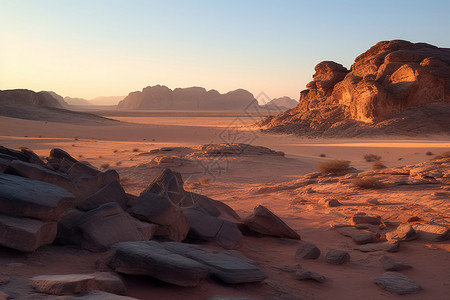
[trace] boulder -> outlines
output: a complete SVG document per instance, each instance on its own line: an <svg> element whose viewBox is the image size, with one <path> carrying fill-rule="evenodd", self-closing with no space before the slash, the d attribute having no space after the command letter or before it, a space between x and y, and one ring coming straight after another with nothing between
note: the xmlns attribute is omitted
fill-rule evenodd
<svg viewBox="0 0 450 300"><path fill-rule="evenodd" d="M384 270L389 271L399 271L411 268L411 265L406 264L401 262L399 262L390 257L386 256L382 256L380 259L381 264L382 262L383 268Z"/></svg>
<svg viewBox="0 0 450 300"><path fill-rule="evenodd" d="M19 151L7 148L3 146L0 146L0 154L2 154L8 156L12 158L11 160L20 160L25 162L29 162L28 157L27 155Z"/></svg>
<svg viewBox="0 0 450 300"><path fill-rule="evenodd" d="M411 225L407 224L400 224L394 231L386 233L386 239L391 242L396 242L412 240L416 238L417 238L417 236L416 232Z"/></svg>
<svg viewBox="0 0 450 300"><path fill-rule="evenodd" d="M297 249L295 257L297 260L308 259L316 259L320 256L321 252L319 248L315 245L312 243L305 243Z"/></svg>
<svg viewBox="0 0 450 300"><path fill-rule="evenodd" d="M297 280L313 280L318 282L321 283L325 281L327 281L326 280L325 276L319 274L306 269L300 269L296 271L294 278Z"/></svg>
<svg viewBox="0 0 450 300"><path fill-rule="evenodd" d="M325 198L318 201L320 202L317 202L323 206L328 207L337 207L343 205L336 199L329 199Z"/></svg>
<svg viewBox="0 0 450 300"><path fill-rule="evenodd" d="M98 190L112 182L120 182L119 174L114 170L106 170L108 171L96 173L98 175L74 177L72 180L74 187L73 193L76 197L76 199L84 199L89 196L97 192Z"/></svg>
<svg viewBox="0 0 450 300"><path fill-rule="evenodd" d="M413 228L418 234L420 238L421 239L431 241L445 241L450 239L450 228L445 226L430 224L415 224L414 223Z"/></svg>
<svg viewBox="0 0 450 300"><path fill-rule="evenodd" d="M409 294L418 291L422 289L421 286L409 278L402 274L394 272L385 272L382 277L375 279L375 283L379 286L388 291L401 295Z"/></svg>
<svg viewBox="0 0 450 300"><path fill-rule="evenodd" d="M106 203L113 202L118 203L122 209L127 210L127 203L128 199L125 192L123 188L118 181L114 181L99 189L98 191L84 199L76 203L75 206L80 209L86 211L94 209Z"/></svg>
<svg viewBox="0 0 450 300"><path fill-rule="evenodd" d="M0 214L0 245L24 252L31 252L44 245L51 244L55 239L57 231L57 222L43 222L39 220L28 218L18 217L14 217Z"/></svg>
<svg viewBox="0 0 450 300"><path fill-rule="evenodd" d="M381 222L381 217L378 215L368 215L365 213L356 213L352 218L352 224L366 224L379 225L383 222Z"/></svg>
<svg viewBox="0 0 450 300"><path fill-rule="evenodd" d="M92 166L85 163L77 162L76 161L68 170L68 175L71 179L79 177L88 176L95 176L97 175L102 172L96 169Z"/></svg>
<svg viewBox="0 0 450 300"><path fill-rule="evenodd" d="M255 208L253 214L249 216L245 219L244 224L251 230L262 234L280 237L295 239L299 240L301 239L299 235L277 216L264 206L260 205Z"/></svg>
<svg viewBox="0 0 450 300"><path fill-rule="evenodd" d="M399 245L400 244L396 242L392 242L386 241L388 242L374 243L369 243L355 247L353 248L362 252L372 252L381 251L394 252L398 251Z"/></svg>
<svg viewBox="0 0 450 300"><path fill-rule="evenodd" d="M374 242L377 240L377 235L372 232L360 229L358 229L351 227L338 227L340 228L335 228L337 232L345 236L351 237L356 244L366 244Z"/></svg>
<svg viewBox="0 0 450 300"><path fill-rule="evenodd" d="M130 297L124 296L122 296L106 292L100 291L90 291L90 292L78 294L78 295L69 298L65 298L63 299L72 300L137 300L139 299Z"/></svg>
<svg viewBox="0 0 450 300"><path fill-rule="evenodd" d="M13 216L36 218L45 221L57 221L64 215L66 211L74 202L74 196L66 190L58 186L39 181L17 176L6 174L0 174L0 213L7 214Z"/></svg>
<svg viewBox="0 0 450 300"><path fill-rule="evenodd" d="M70 155L70 154L63 150L58 148L55 148L51 149L49 158L52 159L62 160L64 159L68 161L73 164L77 162L77 160Z"/></svg>
<svg viewBox="0 0 450 300"><path fill-rule="evenodd" d="M340 250L332 250L327 253L325 258L327 263L337 265L343 264L350 260L350 256L348 252Z"/></svg>
<svg viewBox="0 0 450 300"><path fill-rule="evenodd" d="M30 149L24 148L23 148L19 151L21 152L25 155L27 156L27 161L34 164L42 166L45 166L45 162L35 153Z"/></svg>

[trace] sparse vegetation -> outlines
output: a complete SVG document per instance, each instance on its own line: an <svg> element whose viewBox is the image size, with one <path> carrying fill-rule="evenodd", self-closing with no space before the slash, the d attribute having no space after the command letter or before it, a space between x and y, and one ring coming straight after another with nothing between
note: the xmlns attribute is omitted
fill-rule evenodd
<svg viewBox="0 0 450 300"><path fill-rule="evenodd" d="M374 170L378 170L388 168L380 161L375 161L374 163L373 161L372 168Z"/></svg>
<svg viewBox="0 0 450 300"><path fill-rule="evenodd" d="M117 153L118 151L116 148L114 151L113 149L113 153Z"/></svg>
<svg viewBox="0 0 450 300"><path fill-rule="evenodd" d="M400 161L404 158L398 158L398 161Z"/></svg>
<svg viewBox="0 0 450 300"><path fill-rule="evenodd" d="M342 160L330 160L332 161L327 161L319 163L318 167L318 171L322 173L331 173L335 174L344 173L349 170L350 166L350 161Z"/></svg>
<svg viewBox="0 0 450 300"><path fill-rule="evenodd" d="M77 141L80 139L78 137L74 137L74 140Z"/></svg>
<svg viewBox="0 0 450 300"><path fill-rule="evenodd" d="M427 153L425 154L429 156L434 155L431 151L428 151L429 152L425 152Z"/></svg>
<svg viewBox="0 0 450 300"><path fill-rule="evenodd" d="M101 169L105 170L109 168L110 166L110 164L109 163L105 163L101 165Z"/></svg>
<svg viewBox="0 0 450 300"><path fill-rule="evenodd" d="M117 161L116 164L116 166L120 166L122 163L122 161Z"/></svg>
<svg viewBox="0 0 450 300"><path fill-rule="evenodd" d="M70 145L73 147L76 147L76 145L74 144Z"/></svg>
<svg viewBox="0 0 450 300"><path fill-rule="evenodd" d="M78 155L79 158L83 158L83 155L79 154L81 155Z"/></svg>
<svg viewBox="0 0 450 300"><path fill-rule="evenodd" d="M134 147L133 152L139 152L139 149L137 148L135 148Z"/></svg>
<svg viewBox="0 0 450 300"><path fill-rule="evenodd" d="M375 177L362 177L364 178L359 178L352 180L351 184L355 187L365 189L378 189L383 187L383 183L382 183Z"/></svg>
<svg viewBox="0 0 450 300"><path fill-rule="evenodd" d="M382 157L378 155L372 154L366 154L365 156L364 154L364 159L368 162L373 162L381 160Z"/></svg>
<svg viewBox="0 0 450 300"><path fill-rule="evenodd" d="M321 157L327 157L325 156L327 155L323 154L318 155Z"/></svg>

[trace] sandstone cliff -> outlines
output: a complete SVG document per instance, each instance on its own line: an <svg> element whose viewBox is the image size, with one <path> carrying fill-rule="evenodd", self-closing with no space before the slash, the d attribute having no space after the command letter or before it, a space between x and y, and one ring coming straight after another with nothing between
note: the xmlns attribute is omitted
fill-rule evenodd
<svg viewBox="0 0 450 300"><path fill-rule="evenodd" d="M301 92L299 104L294 108L274 117L268 118L259 124L265 129L272 132L292 133L302 135L336 135L351 136L365 134L382 134L386 132L398 134L406 134L450 132L450 49L438 47L423 43L412 43L400 40L380 42L356 58L350 70L335 62L323 61L316 66L313 81L307 84L307 89ZM401 128L403 123L407 128Z"/></svg>
<svg viewBox="0 0 450 300"><path fill-rule="evenodd" d="M193 111L198 110L243 110L247 107L253 105L258 105L252 94L246 90L240 89L222 94L215 90L207 90L201 87L179 88L172 90L165 86L157 85L144 88L142 92L138 91L130 93L126 98L119 102L118 109L127 110L189 110Z"/></svg>

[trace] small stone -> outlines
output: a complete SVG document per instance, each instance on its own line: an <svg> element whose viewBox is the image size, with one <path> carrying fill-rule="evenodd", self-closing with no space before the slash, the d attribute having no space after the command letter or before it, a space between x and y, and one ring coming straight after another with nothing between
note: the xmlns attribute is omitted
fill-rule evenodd
<svg viewBox="0 0 450 300"><path fill-rule="evenodd" d="M296 273L294 278L298 280L313 280L321 283L327 280L326 279L324 276L306 269L298 269Z"/></svg>
<svg viewBox="0 0 450 300"><path fill-rule="evenodd" d="M396 293L400 295L409 294L417 291L422 289L421 286L409 278L402 274L394 272L385 272L382 277L375 279L375 283L384 289L388 291Z"/></svg>
<svg viewBox="0 0 450 300"><path fill-rule="evenodd" d="M371 198L369 199L365 202L371 205L379 205L380 203L378 199L374 198Z"/></svg>
<svg viewBox="0 0 450 300"><path fill-rule="evenodd" d="M408 217L407 222L416 222L422 220L417 216L413 216L409 218Z"/></svg>
<svg viewBox="0 0 450 300"><path fill-rule="evenodd" d="M380 225L381 223L381 217L378 215L368 215L364 213L356 213L352 218L352 223L354 224L358 224L365 223L375 225Z"/></svg>
<svg viewBox="0 0 450 300"><path fill-rule="evenodd" d="M306 243L298 248L298 249L295 256L297 260L306 259L316 259L320 256L321 252L319 248L315 245L312 243Z"/></svg>
<svg viewBox="0 0 450 300"><path fill-rule="evenodd" d="M337 207L343 205L336 199L328 199L324 198L318 201L320 202L317 202L323 206L328 207Z"/></svg>
<svg viewBox="0 0 450 300"><path fill-rule="evenodd" d="M343 227L341 228L336 228L337 231L342 235L351 237L355 243L360 244L365 244L373 242L377 239L376 238L375 234L369 231L362 230L360 229L356 229L352 227Z"/></svg>
<svg viewBox="0 0 450 300"><path fill-rule="evenodd" d="M358 250L362 252L372 252L381 251L394 252L398 251L399 245L399 243L395 242L384 242L380 243L369 243L367 244L354 247L355 250Z"/></svg>
<svg viewBox="0 0 450 300"><path fill-rule="evenodd" d="M327 263L337 265L343 264L349 261L350 257L349 253L345 251L339 250L331 250L333 251L329 251L326 255L326 259Z"/></svg>
<svg viewBox="0 0 450 300"><path fill-rule="evenodd" d="M412 268L411 265L399 262L390 257L386 256L382 256L380 259L381 262L383 266L383 269L387 271L399 271L407 269Z"/></svg>
<svg viewBox="0 0 450 300"><path fill-rule="evenodd" d="M407 224L400 224L394 231L387 233L386 234L386 238L388 241L395 242L406 241L415 239L417 236L416 232L411 225Z"/></svg>

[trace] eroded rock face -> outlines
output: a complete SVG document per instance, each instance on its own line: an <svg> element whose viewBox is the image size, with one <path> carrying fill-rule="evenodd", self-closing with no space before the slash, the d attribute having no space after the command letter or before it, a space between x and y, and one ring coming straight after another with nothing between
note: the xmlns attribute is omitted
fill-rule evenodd
<svg viewBox="0 0 450 300"><path fill-rule="evenodd" d="M313 81L307 84L308 89L301 92L298 106L279 115L265 120L260 124L264 127L273 131L303 134L320 133L326 133L335 134L341 131L357 133L355 129L348 129L355 126L364 127L366 123L390 128L397 124L386 124L385 120L396 116L410 109L414 109L436 103L441 103L446 111L450 108L450 49L438 47L423 43L412 43L400 40L381 41L356 58L354 63L349 71L337 63L326 61L320 63L316 66ZM439 117L438 121L427 124L429 131L435 130L433 124L439 124L439 130L444 131L450 129L450 120L442 123ZM409 113L408 118L416 118L420 116L420 112L415 111Z"/></svg>

